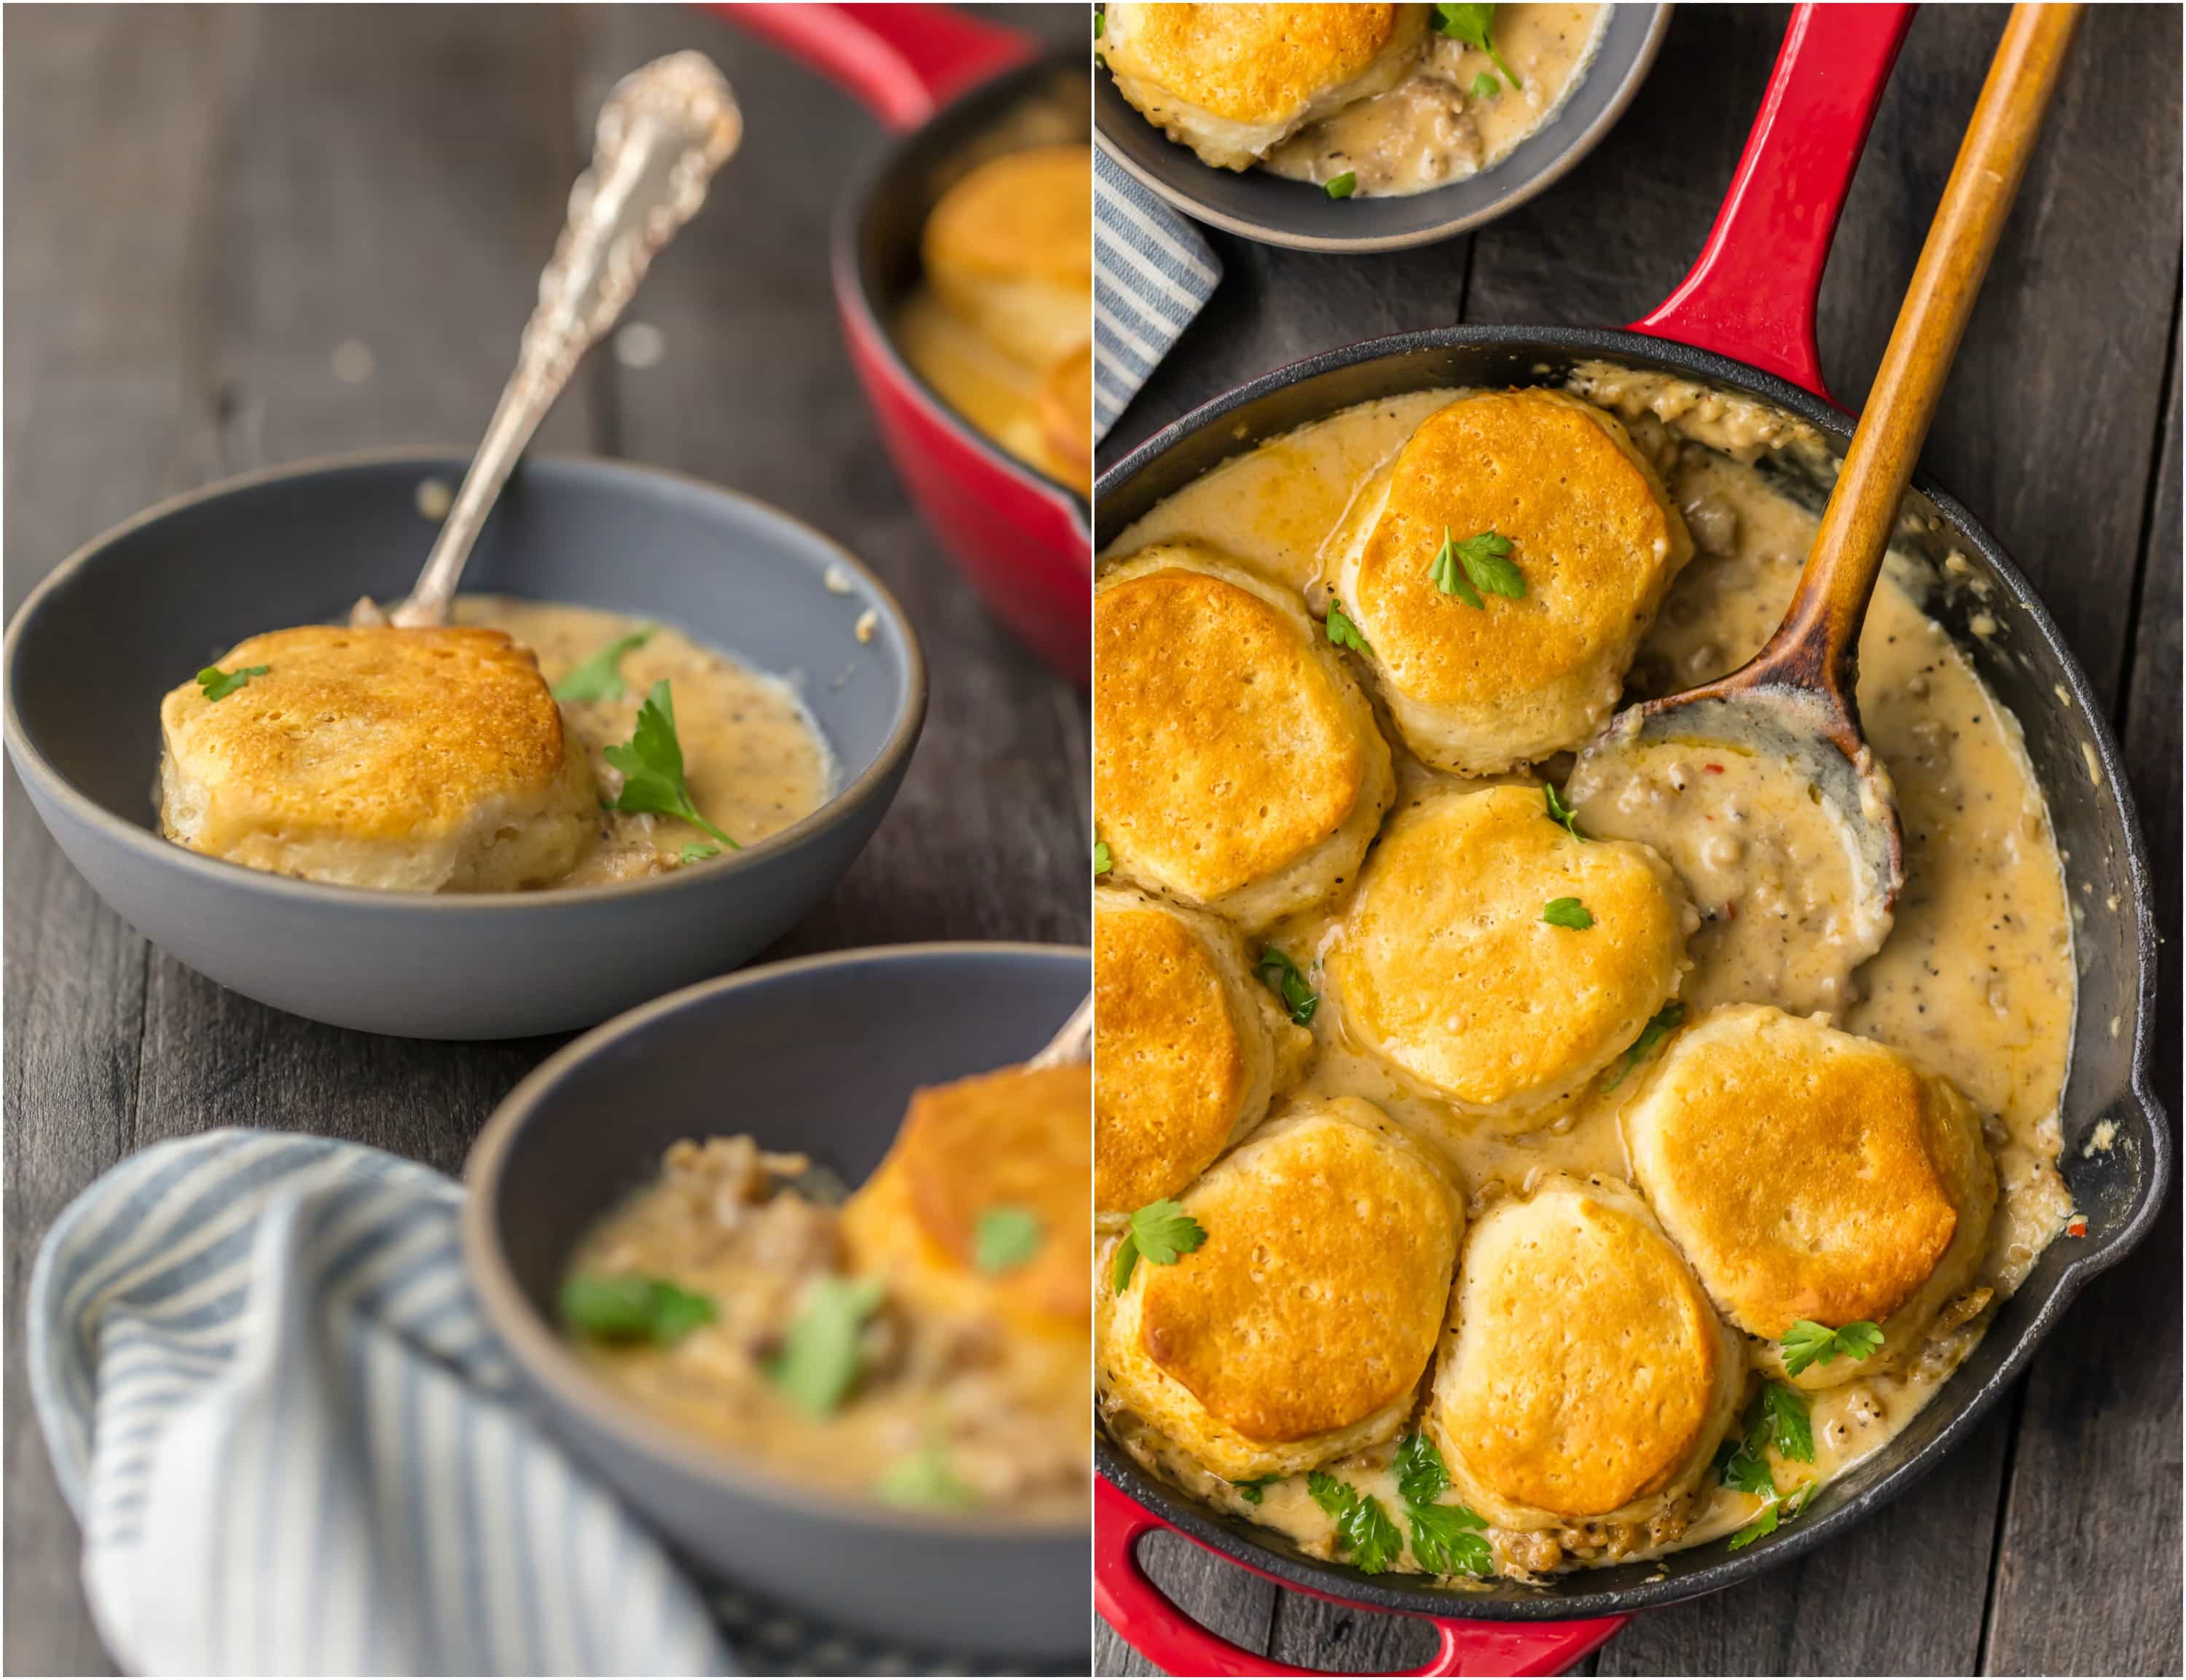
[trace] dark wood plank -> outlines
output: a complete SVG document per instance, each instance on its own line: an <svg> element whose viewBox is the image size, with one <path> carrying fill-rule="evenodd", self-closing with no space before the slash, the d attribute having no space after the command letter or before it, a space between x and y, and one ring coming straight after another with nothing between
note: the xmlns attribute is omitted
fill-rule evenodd
<svg viewBox="0 0 2186 1680"><path fill-rule="evenodd" d="M2174 1184L2165 1216L2148 1241L2090 1287L2058 1330L2029 1379L2012 1467L1981 1666L1994 1674L2161 1674L2178 1672L2180 1655L2180 1239L2178 1187ZM2155 1095L2177 1125L2180 1112L2181 597L2180 395L2175 337L2167 422L2160 437L2120 731L2154 865L2161 946L2152 1060Z"/></svg>

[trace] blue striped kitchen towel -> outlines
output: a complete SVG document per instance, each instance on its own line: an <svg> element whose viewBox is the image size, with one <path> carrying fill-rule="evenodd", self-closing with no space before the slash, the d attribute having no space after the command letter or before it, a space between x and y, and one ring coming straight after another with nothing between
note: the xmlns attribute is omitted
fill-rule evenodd
<svg viewBox="0 0 2186 1680"><path fill-rule="evenodd" d="M1221 266L1206 241L1191 224L1096 146L1095 155L1096 355L1095 436L1102 438L1206 302L1221 279Z"/></svg>
<svg viewBox="0 0 2186 1680"><path fill-rule="evenodd" d="M31 1388L61 1486L85 1532L84 1580L94 1620L117 1660L139 1674L701 1674L729 1672L730 1655L705 1600L659 1546L535 1427L517 1403L508 1363L473 1307L459 1258L459 1186L425 1168L362 1146L290 1134L227 1130L150 1147L105 1174L71 1204L41 1246L27 1301Z"/></svg>

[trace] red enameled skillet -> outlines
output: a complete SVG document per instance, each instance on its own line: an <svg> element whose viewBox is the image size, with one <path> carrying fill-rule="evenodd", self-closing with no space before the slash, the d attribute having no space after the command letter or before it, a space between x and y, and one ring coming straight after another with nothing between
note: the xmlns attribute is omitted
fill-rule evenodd
<svg viewBox="0 0 2186 1680"><path fill-rule="evenodd" d="M2062 1114L2062 1169L2086 1232L2053 1243L1952 1379L1901 1434L1830 1485L1802 1516L1739 1553L1721 1539L1651 1560L1576 1571L1536 1588L1502 1581L1457 1589L1321 1561L1156 1479L1102 1436L1096 1445L1096 1600L1101 1615L1146 1658L1176 1675L1303 1674L1232 1645L1187 1619L1146 1577L1135 1554L1143 1536L1164 1526L1266 1578L1351 1606L1424 1616L1437 1626L1440 1645L1422 1675L1557 1673L1604 1643L1632 1613L1733 1586L1823 1543L1910 1486L1952 1449L2015 1380L2082 1285L2125 1252L2155 1221L2171 1171L2172 1138L2145 1080L2155 949L2150 885L2137 821L2102 711L2042 605L2005 552L1965 508L1924 478L1915 478L1903 538L1935 568L1953 556L1966 587L1939 587L1925 602L2020 721L2074 889L2079 1005ZM1101 531L1120 531L1167 496L1260 440L1362 401L1426 389L1561 383L1580 360L1602 359L1747 395L1806 422L1841 456L1852 428L1824 388L1814 338L1814 301L1838 214L1913 8L1897 5L1799 6L1718 220L1690 275L1666 303L1630 329L1486 327L1436 328L1336 350L1258 378L1184 417L1102 475L1096 490ZM1827 483L1802 483L1794 471L1786 486L1819 501ZM2102 1121L2116 1128L2114 1147L2086 1146Z"/></svg>
<svg viewBox="0 0 2186 1680"><path fill-rule="evenodd" d="M1087 504L1079 495L1006 453L949 407L905 362L888 331L895 309L918 277L919 235L933 202L976 151L1029 105L1049 106L1071 123L1074 138L1090 134L1090 53L1039 54L1029 39L932 4L753 3L720 6L723 14L832 79L865 104L899 137L847 195L838 210L832 238L832 277L848 348L891 456L922 516L994 613L1062 675L1083 684L1089 674L1090 539Z"/></svg>

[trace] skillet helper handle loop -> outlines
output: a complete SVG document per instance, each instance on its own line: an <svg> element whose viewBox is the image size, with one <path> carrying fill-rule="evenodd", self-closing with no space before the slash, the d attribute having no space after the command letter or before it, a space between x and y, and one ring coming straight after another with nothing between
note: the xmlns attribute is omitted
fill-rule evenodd
<svg viewBox="0 0 2186 1680"><path fill-rule="evenodd" d="M837 83L896 132L915 128L967 88L1029 59L1034 49L1023 35L976 20L949 6L925 3L737 3L715 7L726 17Z"/></svg>
<svg viewBox="0 0 2186 1680"><path fill-rule="evenodd" d="M1852 694L1858 636L1869 599L1954 356L2031 157L2079 18L2078 5L2021 3L2012 10L1942 196L1785 622L1756 664L1781 656L1787 679Z"/></svg>
<svg viewBox="0 0 2186 1680"><path fill-rule="evenodd" d="M1094 1541L1096 1606L1101 1617L1144 1657L1170 1675L1242 1677L1309 1676L1320 1674L1253 1653L1204 1628L1178 1609L1146 1574L1135 1554L1141 1540L1168 1525L1104 1478L1096 1478ZM1444 1617L1424 1617L1438 1632L1438 1649L1427 1666L1404 1672L1412 1676L1544 1676L1560 1674L1604 1644L1629 1618L1614 1617L1561 1623L1494 1623Z"/></svg>
<svg viewBox="0 0 2186 1680"><path fill-rule="evenodd" d="M541 279L539 301L524 331L518 362L415 589L391 618L401 626L443 623L468 554L507 478L587 349L619 318L656 255L700 207L714 172L736 150L742 135L741 113L725 79L703 55L687 50L653 61L619 81L599 113L592 165L574 184L563 229Z"/></svg>
<svg viewBox="0 0 2186 1680"><path fill-rule="evenodd" d="M1909 4L1796 5L1754 124L1718 216L1691 271L1670 297L1633 328L1748 362L1832 402L1821 372L1815 331L1816 299L1841 208L1914 8Z"/></svg>

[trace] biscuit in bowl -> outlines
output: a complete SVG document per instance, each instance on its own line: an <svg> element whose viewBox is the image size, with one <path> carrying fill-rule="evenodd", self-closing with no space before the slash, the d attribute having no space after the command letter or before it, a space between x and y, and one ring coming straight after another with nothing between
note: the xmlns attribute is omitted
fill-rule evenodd
<svg viewBox="0 0 2186 1680"><path fill-rule="evenodd" d="M1583 744L1611 714L1635 652L1669 585L1693 552L1685 524L1659 478L1614 417L1561 392L1527 389L1466 395L1432 413L1361 491L1334 536L1337 596L1373 650L1372 668L1394 724L1414 754L1432 767L1475 776L1500 773ZM1524 592L1514 596L1477 588L1462 565L1438 566L1443 547L1493 537L1503 540ZM1452 568L1480 600L1477 607L1437 581Z"/></svg>
<svg viewBox="0 0 2186 1680"><path fill-rule="evenodd" d="M1093 454L1092 417L1093 395L1092 346L1090 340L1051 364L1042 374L1035 400L1042 442L1059 475L1070 482L1082 484L1090 479Z"/></svg>
<svg viewBox="0 0 2186 1680"><path fill-rule="evenodd" d="M1270 1123L1214 1166L1179 1200L1206 1234L1200 1246L1167 1266L1141 1261L1103 1318L1099 1343L1110 1397L1191 1458L1229 1480L1296 1473L1394 1438L1409 1417L1444 1315L1463 1210L1440 1162L1376 1108L1358 1099L1337 1099Z"/></svg>
<svg viewBox="0 0 2186 1680"><path fill-rule="evenodd" d="M1292 1022L1254 977L1248 949L1235 930L1216 917L1165 903L1131 888L1102 885L1095 891L1095 1206L1110 1219L1180 1192L1266 1113L1272 1094L1295 1075L1311 1047L1310 1034Z"/></svg>
<svg viewBox="0 0 2186 1680"><path fill-rule="evenodd" d="M1681 983L1684 942L1697 920L1673 871L1651 848L1634 843L1577 839L1549 818L1540 788L1505 785L1473 792L1427 793L1401 809L1371 854L1326 964L1348 1033L1388 1063L1455 1106L1514 1132L1533 1129L1564 1112L1634 1040ZM1563 923L1586 918L1578 928L1549 920L1550 904L1561 904Z"/></svg>
<svg viewBox="0 0 2186 1680"><path fill-rule="evenodd" d="M546 885L566 875L598 837L597 792L584 754L567 749L561 713L529 651L500 631L469 627L413 629L305 626L249 638L218 662L227 672L257 672L216 700L199 681L183 682L162 699L161 832L184 847L256 870L344 886L423 892L509 891Z"/></svg>
<svg viewBox="0 0 2186 1680"><path fill-rule="evenodd" d="M1035 147L1002 154L975 166L941 196L924 226L921 254L928 283L946 307L1012 356L1032 368L1051 368L1089 340L1091 280L1091 156L1090 145L1079 143Z"/></svg>
<svg viewBox="0 0 2186 1680"><path fill-rule="evenodd" d="M1636 1183L1724 1313L1741 1330L1768 1343L1761 1362L1775 1375L1785 1375L1780 1339L1802 1319L1834 1330L1864 1321L1881 1327L1883 1343L1864 1359L1841 1351L1787 1380L1816 1389L1893 1368L1912 1356L1936 1314L1971 1285L1984 1254L1999 1187L1978 1112L1954 1086L1892 1048L1766 1005L1735 1005L1712 1011L1673 1040L1622 1118Z"/></svg>
<svg viewBox="0 0 2186 1680"><path fill-rule="evenodd" d="M1114 3L1107 8L1100 51L1121 95L1158 128L1214 167L1244 170L1299 129L1347 104L1391 88L1407 74L1427 42L1427 6L1402 4L1223 4Z"/></svg>
<svg viewBox="0 0 2186 1680"><path fill-rule="evenodd" d="M1117 878L1217 912L1253 932L1324 898L1355 873L1395 791L1391 757L1363 692L1296 597L1196 544L1164 544L1148 548L1106 574L1096 587L1094 608L1095 804Z"/></svg>
<svg viewBox="0 0 2186 1680"><path fill-rule="evenodd" d="M1701 1483L1741 1400L1746 1371L1737 1341L1722 1324L1697 1280L1639 1198L1621 1184L1556 1175L1527 1196L1496 1201L1476 1222L1464 1246L1445 1344L1425 1419L1461 1500L1501 1528L1535 1532L1581 1522L1644 1524L1673 1515Z"/></svg>

